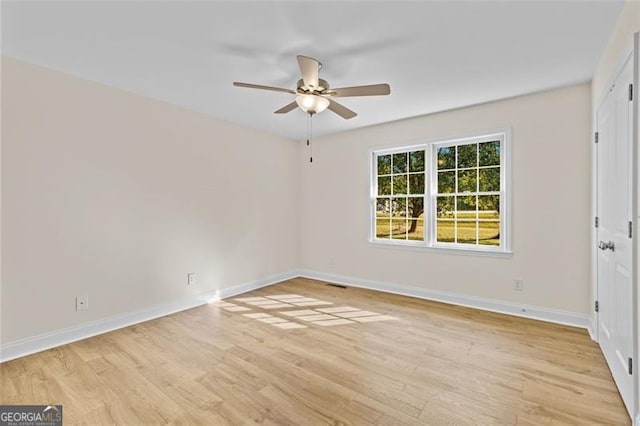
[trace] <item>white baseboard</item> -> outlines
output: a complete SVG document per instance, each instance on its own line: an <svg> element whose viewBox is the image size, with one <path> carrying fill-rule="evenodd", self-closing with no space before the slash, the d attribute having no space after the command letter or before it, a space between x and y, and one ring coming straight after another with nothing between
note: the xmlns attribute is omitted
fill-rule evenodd
<svg viewBox="0 0 640 426"><path fill-rule="evenodd" d="M554 323L589 329L590 319L588 315L584 314L552 309L536 306L527 305L453 293L443 291L433 290L344 276L322 273L310 270L297 270L299 276L333 283L402 295L484 310Z"/></svg>
<svg viewBox="0 0 640 426"><path fill-rule="evenodd" d="M589 316L589 324L587 328L588 331L591 339L595 342L598 342L598 339L596 331L596 327L597 325L594 317L593 316Z"/></svg>
<svg viewBox="0 0 640 426"><path fill-rule="evenodd" d="M298 270L291 270L289 271L272 275L258 280L221 289L219 295L219 299L223 299L254 290L288 280L299 276Z"/></svg>
<svg viewBox="0 0 640 426"><path fill-rule="evenodd" d="M222 299L263 287L298 276L297 271L290 271L283 273L269 276L262 279L225 288L216 291L190 296L182 300L153 307L117 315L77 325L0 345L0 363L101 334L192 308L217 300Z"/></svg>

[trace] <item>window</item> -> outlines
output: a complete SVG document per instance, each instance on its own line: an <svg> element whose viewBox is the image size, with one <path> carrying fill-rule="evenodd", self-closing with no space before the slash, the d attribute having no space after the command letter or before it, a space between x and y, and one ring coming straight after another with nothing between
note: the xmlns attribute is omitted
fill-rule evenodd
<svg viewBox="0 0 640 426"><path fill-rule="evenodd" d="M416 146L377 151L373 152L372 185L372 242L448 249L503 252L509 252L507 197L507 133L500 133L485 136L430 143Z"/></svg>

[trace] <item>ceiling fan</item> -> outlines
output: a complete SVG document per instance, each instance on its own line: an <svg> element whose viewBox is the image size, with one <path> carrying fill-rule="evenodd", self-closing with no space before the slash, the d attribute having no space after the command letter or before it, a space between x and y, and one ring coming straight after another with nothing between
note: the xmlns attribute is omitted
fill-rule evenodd
<svg viewBox="0 0 640 426"><path fill-rule="evenodd" d="M378 84L330 89L328 82L319 78L319 71L322 65L318 60L298 54L297 59L303 79L298 80L296 90L239 82L233 82L234 86L289 93L296 95L294 101L275 111L276 115L287 113L299 107L308 114L312 115L323 111L327 108L345 119L351 119L358 114L337 102L332 98L343 97L372 96L390 94L390 86L386 84Z"/></svg>

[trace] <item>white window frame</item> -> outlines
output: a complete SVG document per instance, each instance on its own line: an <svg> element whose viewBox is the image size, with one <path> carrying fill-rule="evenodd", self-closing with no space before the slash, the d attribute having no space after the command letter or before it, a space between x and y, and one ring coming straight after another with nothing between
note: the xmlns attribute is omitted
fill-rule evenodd
<svg viewBox="0 0 640 426"><path fill-rule="evenodd" d="M369 243L381 247L433 251L460 254L482 255L500 257L508 257L512 256L511 245L511 176L510 129L444 140L442 139L390 148L372 149L369 153L370 174L369 172L370 186ZM439 147L445 146L486 142L492 140L501 140L500 167L500 228L501 244L497 246L437 242L435 225L437 188L437 151ZM377 179L377 156L412 151L425 150L425 158L424 241L406 240L398 240L376 237L376 204L378 196Z"/></svg>

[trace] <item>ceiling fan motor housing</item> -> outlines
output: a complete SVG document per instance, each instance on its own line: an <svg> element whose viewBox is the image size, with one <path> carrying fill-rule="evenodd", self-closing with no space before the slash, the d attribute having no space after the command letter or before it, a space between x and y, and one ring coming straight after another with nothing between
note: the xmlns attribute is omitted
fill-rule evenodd
<svg viewBox="0 0 640 426"><path fill-rule="evenodd" d="M318 79L318 87L314 88L309 88L304 85L303 79L299 79L297 83L297 93L301 93L320 94L329 89L329 84L326 80Z"/></svg>

